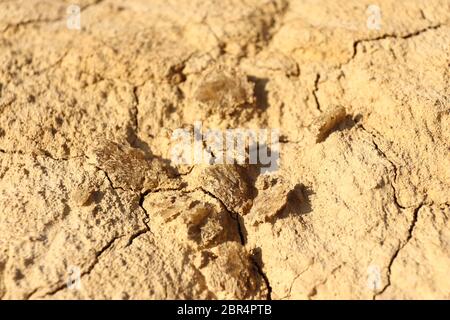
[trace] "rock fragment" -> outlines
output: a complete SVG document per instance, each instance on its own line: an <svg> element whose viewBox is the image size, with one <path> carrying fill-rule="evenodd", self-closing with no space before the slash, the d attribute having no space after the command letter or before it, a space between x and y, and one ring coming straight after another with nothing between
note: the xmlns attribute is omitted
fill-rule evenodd
<svg viewBox="0 0 450 320"><path fill-rule="evenodd" d="M202 74L193 76L188 82L185 89L188 93L188 97L187 104L183 111L186 120L191 123L200 119L212 127L218 127L237 126L238 122L244 119L250 120L256 113L254 91L254 84L248 80L247 76L237 68L225 67L219 64L202 72Z"/></svg>
<svg viewBox="0 0 450 320"><path fill-rule="evenodd" d="M195 167L189 179L191 185L204 190L223 202L227 209L240 214L243 215L247 214L252 204L252 199L254 196L254 191L249 182L249 178L244 168L238 165L233 165L213 165L199 166Z"/></svg>
<svg viewBox="0 0 450 320"><path fill-rule="evenodd" d="M206 195L200 191L195 191L191 193L185 193L178 191L150 193L145 199L144 206L149 208L151 220L152 229L159 230L164 230L165 234L170 234L181 242L191 242L193 246L202 248L214 246L227 241L239 241L236 223L228 212L221 205L218 201Z"/></svg>
<svg viewBox="0 0 450 320"><path fill-rule="evenodd" d="M229 299L233 297L242 297L242 299L247 299L255 296L256 292L260 291L259 294L263 294L268 290L261 277L254 277L257 272L255 267L252 263L248 254L243 247L236 243L228 242L212 249L211 252L216 258L211 260L207 268L201 271L205 274L207 286L215 293L218 299Z"/></svg>
<svg viewBox="0 0 450 320"><path fill-rule="evenodd" d="M233 108L240 107L244 104L253 102L253 86L242 73L232 69L217 68L209 71L205 74L197 88L194 95L194 99L206 105L204 107L215 108L220 108L232 110Z"/></svg>
<svg viewBox="0 0 450 320"><path fill-rule="evenodd" d="M347 116L345 108L341 107L337 107L323 114L317 118L313 125L313 130L316 136L316 142L319 143L324 141L327 137Z"/></svg>
<svg viewBox="0 0 450 320"><path fill-rule="evenodd" d="M253 205L249 214L250 221L255 225L261 223L271 221L282 213L290 201L294 201L297 207L304 200L303 197L300 186L291 186L288 182L275 180L267 183L262 189L258 190L258 194L254 200Z"/></svg>
<svg viewBox="0 0 450 320"><path fill-rule="evenodd" d="M162 181L169 179L168 168L158 158L148 158L141 150L122 145L112 141L106 140L100 140L97 146L93 147L90 153L90 158L96 166L105 171L115 187L126 189L130 189L134 191L143 191L156 188L162 185Z"/></svg>

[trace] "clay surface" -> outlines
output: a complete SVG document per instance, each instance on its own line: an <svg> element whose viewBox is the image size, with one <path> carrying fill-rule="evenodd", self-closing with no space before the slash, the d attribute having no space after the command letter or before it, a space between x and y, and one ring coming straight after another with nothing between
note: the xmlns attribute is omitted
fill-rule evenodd
<svg viewBox="0 0 450 320"><path fill-rule="evenodd" d="M69 1L45 0L0 0L0 299L450 299L450 2L446 0L385 0L372 1L299 0L79 0L81 29L67 27ZM195 121L216 130L275 128L281 130L278 169L263 175L254 164L174 164L171 160L171 136L179 128L192 128ZM371 3L380 7L381 25L376 29L368 27Z"/></svg>

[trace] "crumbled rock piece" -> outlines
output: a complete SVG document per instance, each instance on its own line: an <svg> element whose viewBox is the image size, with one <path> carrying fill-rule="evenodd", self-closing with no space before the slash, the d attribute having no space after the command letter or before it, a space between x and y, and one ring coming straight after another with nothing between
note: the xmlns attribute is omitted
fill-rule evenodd
<svg viewBox="0 0 450 320"><path fill-rule="evenodd" d="M249 218L253 224L258 224L264 222L272 221L275 217L279 216L288 204L289 200L293 201L296 200L297 207L303 199L303 196L301 192L301 188L295 188L291 186L286 182L282 181L274 181L270 186L266 186L262 189L259 189L256 197L253 201L253 205L249 214Z"/></svg>
<svg viewBox="0 0 450 320"><path fill-rule="evenodd" d="M239 236L236 222L229 213L221 205L216 199L206 195L200 191L195 191L191 193L185 193L177 191L161 192L151 193L145 198L144 207L149 208L150 220L150 225L152 230L164 230L165 234L170 234L182 243L186 241L192 242L196 246L204 248L214 246L227 241L239 241Z"/></svg>
<svg viewBox="0 0 450 320"><path fill-rule="evenodd" d="M223 66L219 64L209 68L198 75L191 77L185 85L185 90L189 98L186 102L186 106L183 110L185 119L190 123L199 120L203 121L208 126L212 128L219 127L236 126L237 123L243 119L251 120L257 112L257 108L255 107L254 84L248 80L246 75L240 69Z"/></svg>
<svg viewBox="0 0 450 320"><path fill-rule="evenodd" d="M189 182L192 187L196 188L200 188L212 195L223 203L227 209L239 214L244 215L248 213L252 205L252 200L254 196L254 190L249 184L249 178L244 168L238 165L204 165L202 166L196 166L189 176Z"/></svg>
<svg viewBox="0 0 450 320"><path fill-rule="evenodd" d="M159 186L161 186L164 179L168 179L168 175L166 167L158 159L154 158L148 159L141 150L129 147L110 141L99 141L99 145L92 148L91 155L91 159L96 166L105 171L115 187L137 191L155 189Z"/></svg>
<svg viewBox="0 0 450 320"><path fill-rule="evenodd" d="M236 108L241 107L246 103L253 103L253 85L246 79L245 75L234 70L228 70L220 68L208 71L201 80L194 94L194 99L204 104L204 107L210 109L215 110L219 109L228 112L232 111Z"/></svg>
<svg viewBox="0 0 450 320"><path fill-rule="evenodd" d="M345 108L341 107L337 107L321 115L316 120L313 125L312 130L316 132L316 142L323 142L327 137L345 118L347 114L346 113Z"/></svg>
<svg viewBox="0 0 450 320"><path fill-rule="evenodd" d="M264 296L268 290L262 278L253 276L257 271L248 254L238 243L228 242L214 248L210 250L216 258L211 260L208 264L208 268L202 270L206 277L206 284L216 295L218 299L229 299L236 296L246 299L251 298L258 291ZM220 275L226 275L225 277Z"/></svg>

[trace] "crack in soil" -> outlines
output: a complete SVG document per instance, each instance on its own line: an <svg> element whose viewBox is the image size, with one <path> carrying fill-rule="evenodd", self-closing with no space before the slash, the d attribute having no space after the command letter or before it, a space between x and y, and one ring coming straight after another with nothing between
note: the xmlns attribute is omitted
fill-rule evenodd
<svg viewBox="0 0 450 320"><path fill-rule="evenodd" d="M392 256L390 260L388 265L387 280L387 284L378 292L373 296L373 300L375 300L379 295L383 294L386 290L391 284L391 282L392 266L398 256L399 252L407 245L412 238L413 236L413 232L417 222L418 218L418 214L420 210L425 204L426 203L422 203L417 207L415 208L413 214L412 221L408 230L408 233L406 238L403 243L399 245L397 249Z"/></svg>
<svg viewBox="0 0 450 320"><path fill-rule="evenodd" d="M391 38L394 39L409 39L413 37L421 35L421 34L430 30L434 30L438 29L443 26L440 22L439 24L433 25L427 27L405 35L389 34L385 34L377 37L364 39L360 39L353 42L353 50L352 55L346 62L339 65L339 68L341 68L345 65L349 64L355 57L357 53L357 48L359 44L366 42L372 42Z"/></svg>
<svg viewBox="0 0 450 320"><path fill-rule="evenodd" d="M152 192L148 190L140 194L139 202L139 206L143 211L145 216L142 221L145 225L145 229L140 229L137 233L132 235L129 240L126 246L124 247L128 247L131 246L134 240L140 236L147 233L151 233L152 235L152 232L148 223L150 219L150 217L147 211L143 205L146 196Z"/></svg>
<svg viewBox="0 0 450 320"><path fill-rule="evenodd" d="M201 187L196 189L201 191L207 195L210 196L220 202L220 203L230 215L232 219L236 221L237 228L241 242L242 246L246 246L246 241L244 233L244 228L241 224L241 217L238 213L231 209L227 207L223 201L217 196ZM256 271L260 275L264 282L267 288L268 292L266 298L268 300L272 300L271 296L272 292L272 288L269 280L261 265L251 256L251 262L254 266Z"/></svg>
<svg viewBox="0 0 450 320"><path fill-rule="evenodd" d="M123 237L124 237L124 235L120 235L120 236L113 237L107 244L98 251L96 253L94 257L94 261L85 271L81 273L80 278L80 279L85 276L90 274L100 260L101 256L112 247L117 240ZM63 290L67 287L67 283L63 283L54 289L43 294L41 297L42 298L46 297L51 296ZM34 290L26 296L25 300L33 299L35 298L39 298L34 296L39 289L41 289L42 288L37 288Z"/></svg>
<svg viewBox="0 0 450 320"><path fill-rule="evenodd" d="M320 79L320 73L317 73L316 80L315 78L314 84L314 88L312 92L312 94L314 98L316 105L317 108L319 112L323 112L322 111L317 94L319 90L319 87L318 87Z"/></svg>
<svg viewBox="0 0 450 320"><path fill-rule="evenodd" d="M379 154L389 162L393 168L393 181L390 181L390 185L393 191L393 200L396 206L402 210L406 209L406 207L400 204L398 197L397 192L395 185L395 183L397 183L398 174L398 170L397 166L386 154L379 146L375 141L376 135L369 131L361 124L359 124L359 127L366 132L372 136L372 143Z"/></svg>

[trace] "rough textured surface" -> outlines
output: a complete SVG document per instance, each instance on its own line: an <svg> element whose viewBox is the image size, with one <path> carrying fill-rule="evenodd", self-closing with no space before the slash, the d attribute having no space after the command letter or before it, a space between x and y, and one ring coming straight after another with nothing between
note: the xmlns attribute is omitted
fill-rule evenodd
<svg viewBox="0 0 450 320"><path fill-rule="evenodd" d="M81 0L81 31L66 28L68 1L47 0L23 1L0 0L0 299L103 299L216 299L409 299L428 298L450 299L450 46L450 2L446 0L379 0L382 28L373 31L366 27L368 1L296 0L152 0ZM253 165L175 165L170 162L172 130L191 127L200 119L204 128L279 128L281 133L280 168L271 174L259 175ZM80 270L80 290L67 287L68 271L73 265Z"/></svg>

